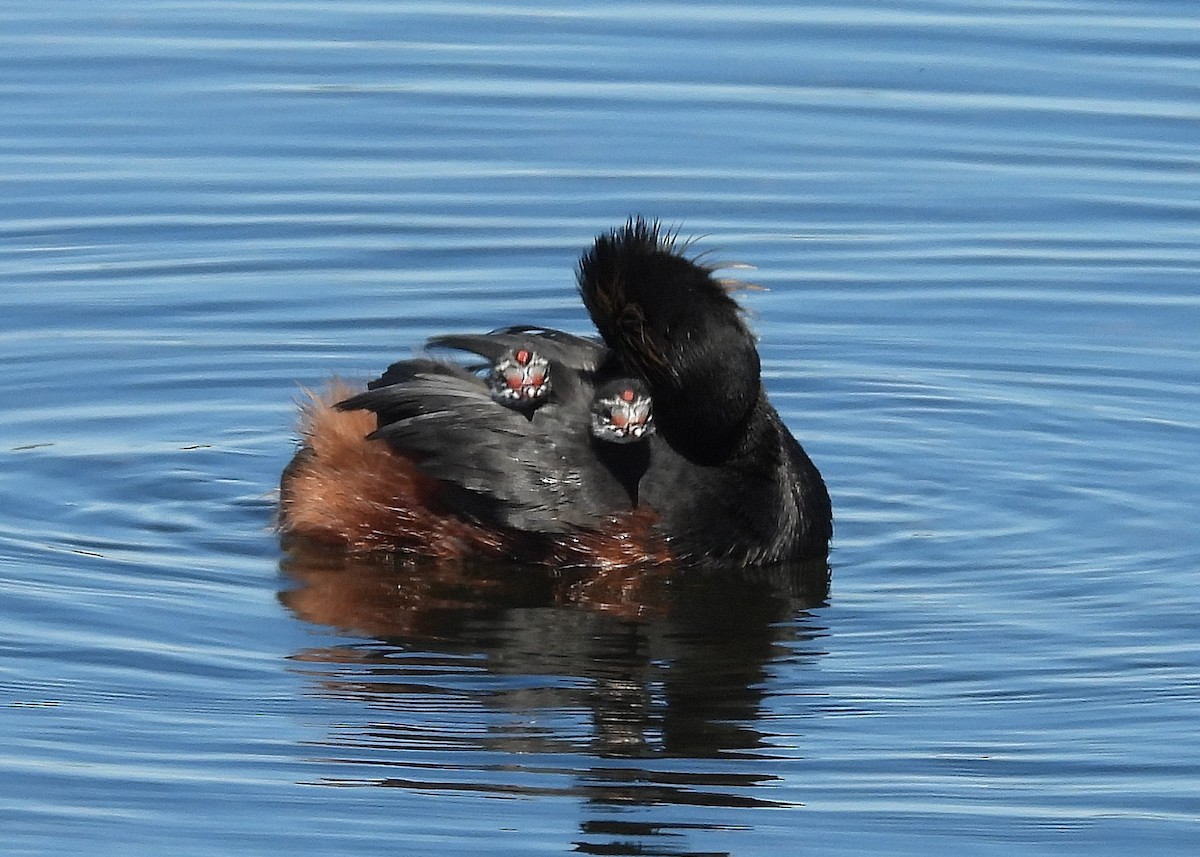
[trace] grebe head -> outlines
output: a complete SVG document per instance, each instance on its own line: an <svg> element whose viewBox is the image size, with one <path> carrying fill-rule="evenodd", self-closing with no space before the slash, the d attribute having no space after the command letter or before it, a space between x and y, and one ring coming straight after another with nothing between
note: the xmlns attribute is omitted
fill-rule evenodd
<svg viewBox="0 0 1200 857"><path fill-rule="evenodd" d="M596 439L611 443L625 444L636 442L649 437L655 432L651 398L646 385L635 379L623 378L608 382L596 390L591 409L591 432Z"/></svg>
<svg viewBox="0 0 1200 857"><path fill-rule="evenodd" d="M497 402L510 408L525 409L533 408L545 402L551 391L550 365L548 360L529 347L517 347L509 350L493 364L488 377L488 383L492 398Z"/></svg>

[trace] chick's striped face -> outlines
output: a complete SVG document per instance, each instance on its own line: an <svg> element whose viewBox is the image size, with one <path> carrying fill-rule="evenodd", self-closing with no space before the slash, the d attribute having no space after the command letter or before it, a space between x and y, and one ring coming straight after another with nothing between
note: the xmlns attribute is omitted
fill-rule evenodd
<svg viewBox="0 0 1200 857"><path fill-rule="evenodd" d="M593 436L602 441L621 444L635 442L653 434L654 428L651 399L647 391L632 382L607 386L598 390L592 406L591 423Z"/></svg>
<svg viewBox="0 0 1200 857"><path fill-rule="evenodd" d="M510 407L528 407L539 404L549 396L551 387L549 361L531 349L516 347L499 360L492 368L489 378L489 386L493 400Z"/></svg>

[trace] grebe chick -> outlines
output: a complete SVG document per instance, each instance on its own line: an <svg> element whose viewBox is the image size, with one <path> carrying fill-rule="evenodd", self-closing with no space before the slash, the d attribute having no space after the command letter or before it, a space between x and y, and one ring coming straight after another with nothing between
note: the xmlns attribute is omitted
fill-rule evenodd
<svg viewBox="0 0 1200 857"><path fill-rule="evenodd" d="M634 378L618 378L604 384L596 389L591 410L591 429L593 437L604 442L619 444L634 443L648 438L655 432L651 398L645 384Z"/></svg>

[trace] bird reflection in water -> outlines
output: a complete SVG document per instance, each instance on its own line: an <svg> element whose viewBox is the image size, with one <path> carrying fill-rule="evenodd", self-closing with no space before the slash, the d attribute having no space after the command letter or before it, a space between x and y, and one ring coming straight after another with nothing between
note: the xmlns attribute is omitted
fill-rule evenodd
<svg viewBox="0 0 1200 857"><path fill-rule="evenodd" d="M809 611L827 597L829 578L827 562L756 570L646 569L567 571L487 563L411 564L317 552L293 545L281 565L294 584L279 599L299 618L346 634L338 644L295 653L319 696L359 703L360 719L342 705L327 740L331 746L353 747L355 760L340 760L338 773L321 780L330 785L379 785L428 791L579 798L584 807L577 852L612 854L687 854L685 824L666 817L634 820L623 811L633 808L668 817L670 805L736 809L789 805L771 797L772 741L760 722L773 660L815 660L822 631Z"/></svg>

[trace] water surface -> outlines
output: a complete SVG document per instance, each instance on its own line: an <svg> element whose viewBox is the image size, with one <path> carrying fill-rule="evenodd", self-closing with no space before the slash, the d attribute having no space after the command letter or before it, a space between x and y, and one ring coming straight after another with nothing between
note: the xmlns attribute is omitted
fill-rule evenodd
<svg viewBox="0 0 1200 857"><path fill-rule="evenodd" d="M268 2L134 3L8 3L0 71L0 504L0 731L0 818L8 853L181 854L931 854L1191 854L1200 838L1200 752L1196 751L1200 388L1200 174L1196 161L1200 26L1185 3L988 2L557 5ZM741 292L759 336L769 394L830 483L837 526L828 591L822 570L585 579L479 566L440 571L283 552L271 530L277 476L294 449L294 398L333 375L365 380L433 334L523 322L589 332L573 288L573 264L595 235L636 213L659 217L766 290Z"/></svg>

